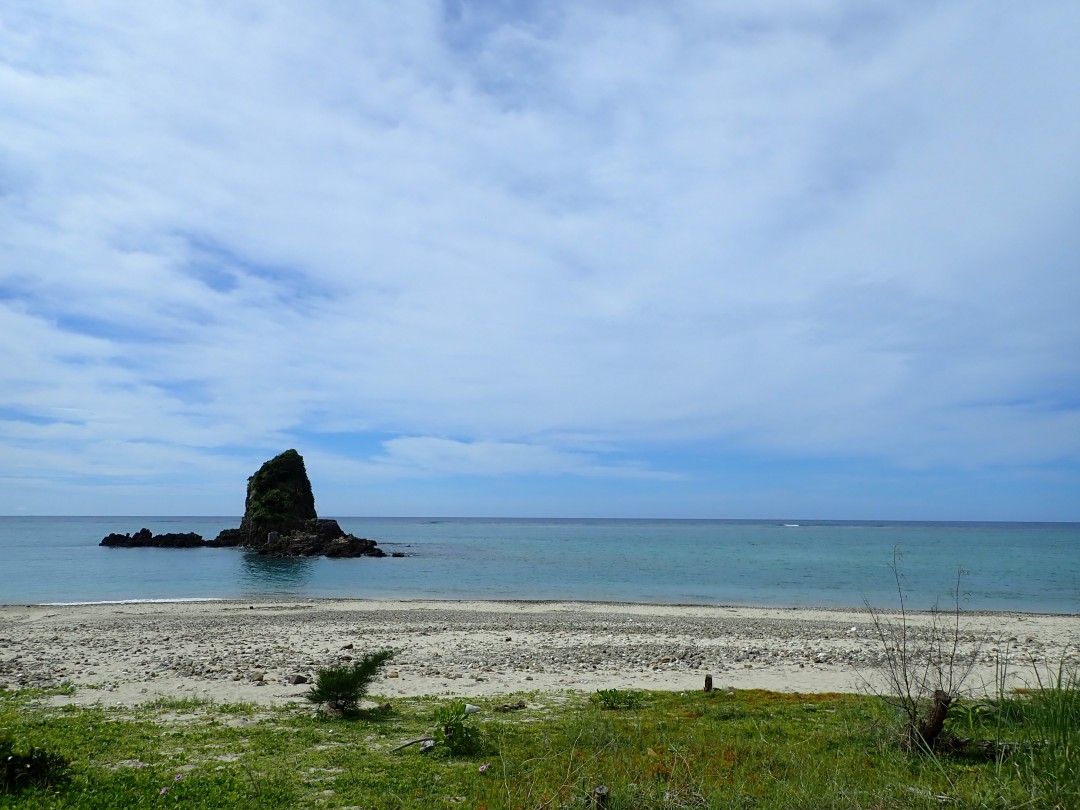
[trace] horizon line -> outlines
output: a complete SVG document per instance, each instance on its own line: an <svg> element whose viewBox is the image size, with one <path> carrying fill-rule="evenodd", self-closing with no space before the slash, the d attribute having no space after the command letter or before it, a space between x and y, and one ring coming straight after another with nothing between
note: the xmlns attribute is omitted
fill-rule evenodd
<svg viewBox="0 0 1080 810"><path fill-rule="evenodd" d="M803 524L858 523L989 524L1046 524L1067 525L1080 524L1080 520L1043 520L956 518L839 518L775 517L736 518L720 517L659 517L580 516L466 515L326 515L324 519L352 520L500 521L630 521L775 523L782 526L799 527ZM93 519L203 519L242 520L242 515L128 514L19 514L0 514L0 518Z"/></svg>

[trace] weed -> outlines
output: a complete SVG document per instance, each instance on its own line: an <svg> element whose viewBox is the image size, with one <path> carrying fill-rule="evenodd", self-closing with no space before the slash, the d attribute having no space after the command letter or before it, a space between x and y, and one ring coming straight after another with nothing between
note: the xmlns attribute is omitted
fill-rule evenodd
<svg viewBox="0 0 1080 810"><path fill-rule="evenodd" d="M1000 701L1013 707L1013 713L1019 715L1018 732L1019 741L1015 746L1014 767L1032 795L1048 796L1053 802L1052 807L1080 807L1080 675L1075 667L1068 666L1063 658L1056 669L1035 670L1036 685L1027 695Z"/></svg>
<svg viewBox="0 0 1080 810"><path fill-rule="evenodd" d="M468 715L466 703L459 701L453 701L436 708L434 712L435 730L433 736L436 749L441 749L453 756L467 756L479 753L482 747L479 729L467 722Z"/></svg>
<svg viewBox="0 0 1080 810"><path fill-rule="evenodd" d="M191 713L211 706L213 702L208 698L196 697L175 697L163 696L154 699L147 704L148 707L157 710L166 710L181 713Z"/></svg>

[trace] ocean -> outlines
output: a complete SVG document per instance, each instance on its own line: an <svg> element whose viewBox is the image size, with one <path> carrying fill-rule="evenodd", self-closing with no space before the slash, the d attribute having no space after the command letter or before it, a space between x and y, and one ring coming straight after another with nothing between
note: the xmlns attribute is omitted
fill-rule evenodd
<svg viewBox="0 0 1080 810"><path fill-rule="evenodd" d="M406 558L272 559L238 549L115 549L97 545L110 532L132 533L145 526L156 533L194 531L208 538L239 523L239 517L0 517L0 604L206 599L316 598L492 600L562 600L787 607L898 607L894 554L908 609L952 606L958 580L963 610L1080 614L1080 524L803 521L357 518L337 518L345 531L377 541L386 552L406 552Z"/></svg>

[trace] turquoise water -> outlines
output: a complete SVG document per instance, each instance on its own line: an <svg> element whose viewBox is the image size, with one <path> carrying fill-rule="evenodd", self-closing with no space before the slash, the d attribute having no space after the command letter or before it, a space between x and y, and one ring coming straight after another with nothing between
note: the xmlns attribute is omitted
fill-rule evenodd
<svg viewBox="0 0 1080 810"><path fill-rule="evenodd" d="M966 571L960 582L965 610L1080 613L1080 524L609 520L338 518L344 530L376 540L387 551L406 551L406 558L336 560L318 559L273 560L236 549L106 549L96 545L110 531L194 531L208 538L240 521L235 517L0 517L0 604L167 599L294 597L567 600L810 607L896 606L898 592L890 565L897 550L909 607L922 609L951 602L959 567Z"/></svg>

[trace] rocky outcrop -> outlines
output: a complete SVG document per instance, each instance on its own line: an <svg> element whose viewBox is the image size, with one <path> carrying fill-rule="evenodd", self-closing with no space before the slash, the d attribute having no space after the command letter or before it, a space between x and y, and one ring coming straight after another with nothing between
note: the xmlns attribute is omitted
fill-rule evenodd
<svg viewBox="0 0 1080 810"><path fill-rule="evenodd" d="M295 449L290 449L264 463L248 481L244 513L239 530L243 540L242 545L257 547L266 543L269 533L274 532L285 535L305 529L309 521L317 519L313 492L303 459Z"/></svg>
<svg viewBox="0 0 1080 810"><path fill-rule="evenodd" d="M225 529L220 532L214 540L207 541L207 545L214 547L239 547L245 545L245 536L240 529Z"/></svg>
<svg viewBox="0 0 1080 810"><path fill-rule="evenodd" d="M296 450L290 449L265 463L248 481L244 515L239 528L224 530L207 545L244 547L271 556L383 557L387 555L375 542L345 533L336 521L317 517L312 489L303 460Z"/></svg>
<svg viewBox="0 0 1080 810"><path fill-rule="evenodd" d="M133 535L112 533L105 537L101 542L100 546L129 548L140 547L155 547L178 548L201 547L206 544L202 536L196 533L166 533L155 535L147 528L143 528Z"/></svg>
<svg viewBox="0 0 1080 810"><path fill-rule="evenodd" d="M335 520L317 518L314 497L303 459L293 448L264 463L248 481L244 514L239 528L222 530L214 540L206 541L196 533L154 535L145 528L133 535L109 534L99 545L118 547L242 547L267 556L387 557L374 541L356 537L343 531Z"/></svg>
<svg viewBox="0 0 1080 810"><path fill-rule="evenodd" d="M228 529L223 531L213 540L206 542L210 547L245 547L267 556L290 557L301 556L358 557L362 556L379 557L387 556L375 541L356 537L343 531L336 520L314 518L289 532L271 531L257 544L248 541L248 535L241 529Z"/></svg>
<svg viewBox="0 0 1080 810"><path fill-rule="evenodd" d="M379 557L386 556L385 552L373 541L345 533L334 519L314 519L298 530L286 535L275 532L269 533L266 543L259 548L259 553L275 556L307 556L352 557L366 556Z"/></svg>

